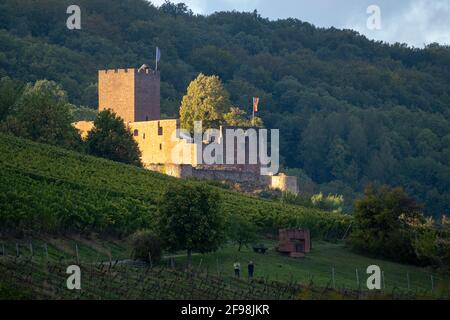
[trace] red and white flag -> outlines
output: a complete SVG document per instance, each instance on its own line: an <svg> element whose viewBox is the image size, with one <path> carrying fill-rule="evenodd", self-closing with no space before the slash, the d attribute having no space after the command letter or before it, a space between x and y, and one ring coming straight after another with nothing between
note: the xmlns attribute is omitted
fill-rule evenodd
<svg viewBox="0 0 450 320"><path fill-rule="evenodd" d="M253 110L254 112L258 112L259 98L260 97L253 97Z"/></svg>

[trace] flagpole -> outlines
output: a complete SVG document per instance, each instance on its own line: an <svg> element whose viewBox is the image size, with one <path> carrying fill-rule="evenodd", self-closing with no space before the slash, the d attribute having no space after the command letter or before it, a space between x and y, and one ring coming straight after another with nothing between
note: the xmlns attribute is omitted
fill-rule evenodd
<svg viewBox="0 0 450 320"><path fill-rule="evenodd" d="M159 47L156 47L155 63L155 73L158 69L158 67L159 53L160 55L159 51Z"/></svg>

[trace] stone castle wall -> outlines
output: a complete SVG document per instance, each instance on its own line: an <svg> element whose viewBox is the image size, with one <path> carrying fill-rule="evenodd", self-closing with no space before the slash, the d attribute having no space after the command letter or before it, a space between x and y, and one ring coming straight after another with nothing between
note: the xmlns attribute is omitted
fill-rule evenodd
<svg viewBox="0 0 450 320"><path fill-rule="evenodd" d="M105 109L111 109L124 120L138 144L142 154L141 161L147 169L180 178L194 177L199 179L220 180L232 181L252 185L266 186L284 191L298 192L296 177L281 176L261 176L260 171L260 159L256 159L253 165L249 158L250 148L258 150L258 133L246 136L242 130L239 136L245 144L245 148L239 148L246 154L242 159L244 164L227 164L215 165L201 164L198 158L197 148L202 148L202 153L211 141L203 141L201 147L178 136L176 131L181 127L178 119L160 120L160 73L144 68L132 69L99 70L98 77L99 112ZM237 162L239 137L233 137L234 146L227 140L226 129L239 129L236 127L221 127L218 143L223 147L224 162L227 149L232 150ZM82 121L74 124L80 131L84 138L92 128L94 123Z"/></svg>
<svg viewBox="0 0 450 320"><path fill-rule="evenodd" d="M289 176L282 174L277 175L279 176L271 176L271 186L273 189L277 189L283 191L288 191L292 193L296 194L299 192L298 188L298 184L297 177L293 176Z"/></svg>
<svg viewBox="0 0 450 320"><path fill-rule="evenodd" d="M140 72L135 72L135 117L134 122L140 121L159 120L160 118L160 76L159 72L155 72L147 69Z"/></svg>
<svg viewBox="0 0 450 320"><path fill-rule="evenodd" d="M246 183L257 186L264 187L268 187L275 190L286 191L297 194L298 192L297 181L297 177L287 176L282 174L278 176L263 176L250 171L232 170L228 167L228 170L226 167L221 169L205 166L193 167L190 165L162 164L147 164L146 169L178 178L187 178L191 177L206 180L229 181L240 183Z"/></svg>
<svg viewBox="0 0 450 320"><path fill-rule="evenodd" d="M187 143L187 141L177 137L177 130L179 127L179 121L175 119L171 119L167 120L163 120L138 122L133 122L128 124L131 132L138 143L142 154L142 162L145 164L189 164L195 166L196 164L196 145L194 144ZM176 150L182 150L186 156L182 157L176 153Z"/></svg>
<svg viewBox="0 0 450 320"><path fill-rule="evenodd" d="M111 109L127 123L128 122L134 121L134 103L135 99L134 82L134 69L118 69L114 70L100 70L98 74L98 87L99 111L106 109Z"/></svg>
<svg viewBox="0 0 450 320"><path fill-rule="evenodd" d="M92 121L78 121L73 124L74 127L79 130L80 136L81 134L82 139L86 139L89 132L90 131L92 130L94 126L94 122Z"/></svg>
<svg viewBox="0 0 450 320"><path fill-rule="evenodd" d="M106 109L111 109L119 116L124 119L125 123L140 121L156 120L160 119L160 74L147 69L139 72L135 69L116 69L114 70L100 70L98 74L99 79L98 84L99 111Z"/></svg>

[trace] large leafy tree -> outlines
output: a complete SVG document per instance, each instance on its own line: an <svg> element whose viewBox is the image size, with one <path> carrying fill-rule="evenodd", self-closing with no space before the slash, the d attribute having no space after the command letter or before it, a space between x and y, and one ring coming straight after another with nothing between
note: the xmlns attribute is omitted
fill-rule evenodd
<svg viewBox="0 0 450 320"><path fill-rule="evenodd" d="M249 118L244 110L241 109L236 107L232 107L229 112L223 115L224 121L225 121L227 125L233 126L244 127L242 128L249 127L261 127L263 126L263 122L261 118L255 116L254 118Z"/></svg>
<svg viewBox="0 0 450 320"><path fill-rule="evenodd" d="M33 85L28 84L25 88L22 95L17 100L9 115L2 124L2 128L19 136L39 142L76 149L81 149L81 141L79 137L78 132L72 125L73 120L67 100L65 92L60 85L52 81L44 80L39 80Z"/></svg>
<svg viewBox="0 0 450 320"><path fill-rule="evenodd" d="M369 186L365 190L365 194L363 198L356 201L354 215L355 222L349 242L356 249L374 255L405 262L416 262L416 256L413 245L413 226L423 223L423 218L420 206L400 188L390 188L386 186L379 187Z"/></svg>
<svg viewBox="0 0 450 320"><path fill-rule="evenodd" d="M106 158L115 161L138 166L141 166L141 153L137 143L134 139L128 128L126 128L124 121L113 112L110 110L101 111L94 122L94 127L88 134L86 142L88 152L93 155Z"/></svg>
<svg viewBox="0 0 450 320"><path fill-rule="evenodd" d="M227 112L231 106L228 93L220 80L217 76L206 76L203 74L199 74L197 78L191 82L187 90L187 94L183 97L180 110L180 117L182 128L187 130L192 131L194 127L194 121L202 121L203 129L216 128L224 123L223 114Z"/></svg>
<svg viewBox="0 0 450 320"><path fill-rule="evenodd" d="M160 233L160 237L169 251L186 250L188 258L188 265L191 266L191 257L193 251L204 253L211 252L217 250L223 240L224 218L221 209L221 200L218 192L205 185L176 184L168 188L162 196L159 205L159 210L158 229Z"/></svg>
<svg viewBox="0 0 450 320"><path fill-rule="evenodd" d="M257 240L257 232L258 230L255 224L254 224L247 218L240 214L231 214L228 218L227 224L228 238L234 243L238 246L238 251L241 251L242 246L247 246L253 243Z"/></svg>

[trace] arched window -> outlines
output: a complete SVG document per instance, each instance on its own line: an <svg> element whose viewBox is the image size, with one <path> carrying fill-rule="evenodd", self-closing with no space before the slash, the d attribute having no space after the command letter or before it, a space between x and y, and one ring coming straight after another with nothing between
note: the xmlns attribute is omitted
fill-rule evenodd
<svg viewBox="0 0 450 320"><path fill-rule="evenodd" d="M139 131L136 129L135 128L133 135L136 136L134 137L139 136Z"/></svg>

